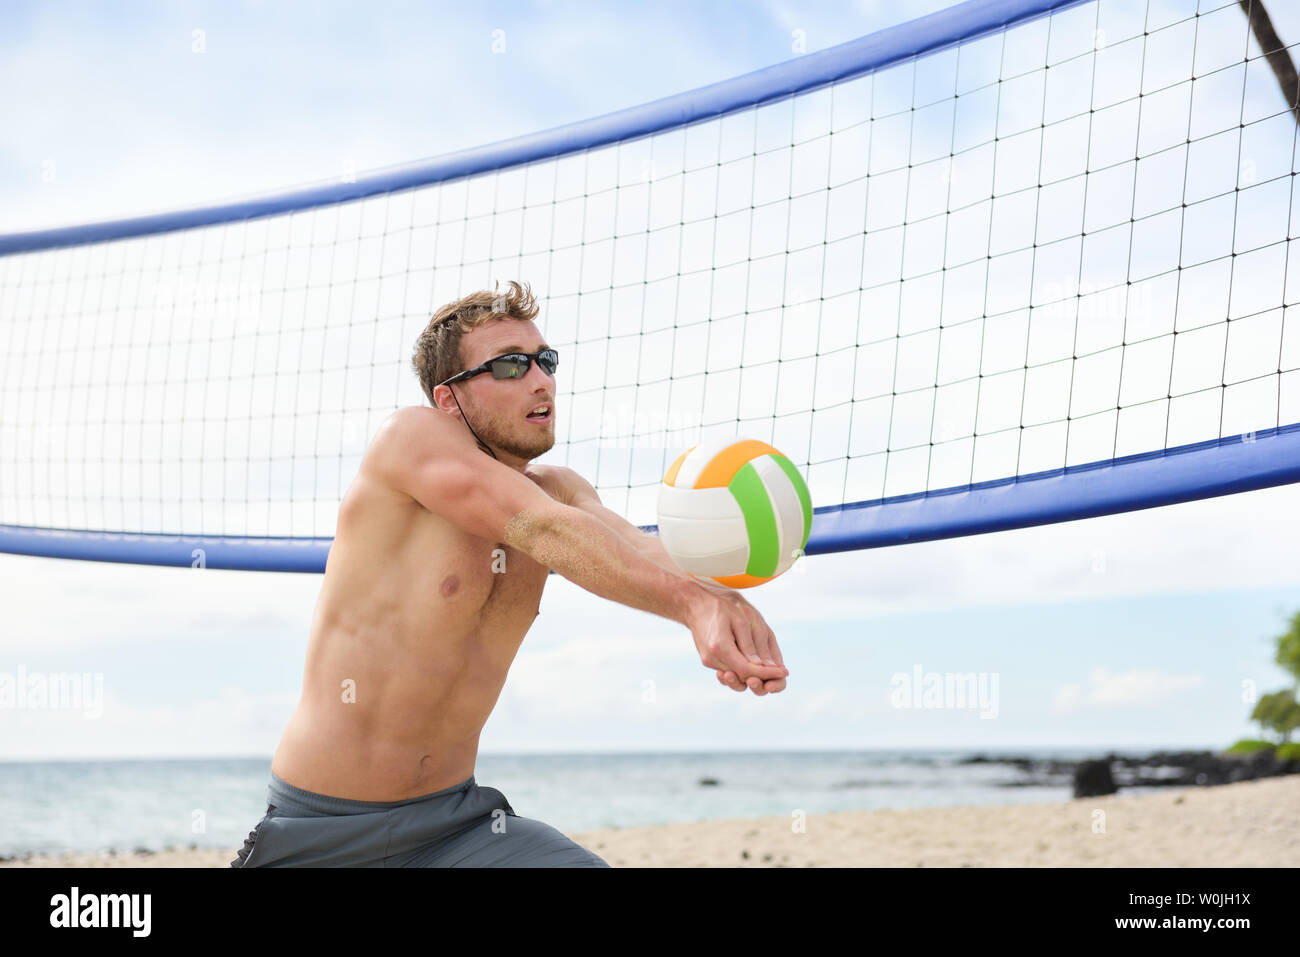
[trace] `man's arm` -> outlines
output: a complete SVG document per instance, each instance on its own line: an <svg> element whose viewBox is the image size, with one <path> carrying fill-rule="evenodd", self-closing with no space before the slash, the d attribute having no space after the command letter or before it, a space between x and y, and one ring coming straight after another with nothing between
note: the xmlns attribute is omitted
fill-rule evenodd
<svg viewBox="0 0 1300 957"><path fill-rule="evenodd" d="M753 652L753 641L743 616L689 576L657 565L592 514L555 500L526 476L484 454L460 425L440 410L408 406L386 419L366 456L377 478L472 535L512 546L596 595L688 625L705 664L765 679L783 677L786 669L778 665L750 664L745 656Z"/></svg>
<svg viewBox="0 0 1300 957"><path fill-rule="evenodd" d="M659 536L644 531L602 504L594 487L577 472L566 467L554 466L554 470L560 475L560 483L566 494L566 503L596 517L616 532L625 541L658 566L679 574L685 574L667 552ZM696 579L705 589L725 594L733 591L709 579Z"/></svg>
<svg viewBox="0 0 1300 957"><path fill-rule="evenodd" d="M598 520L554 499L529 478L484 454L461 427L441 411L410 406L391 415L376 438L375 467L381 480L430 511L478 537L511 545L600 596L683 623L700 595L684 575L671 575L647 561Z"/></svg>
<svg viewBox="0 0 1300 957"><path fill-rule="evenodd" d="M603 505L594 487L576 471L567 467L551 466L552 471L558 476L558 484L563 493L562 501L597 518L610 528L632 547L636 549L657 565L678 574L685 574L666 552L659 537L644 531L628 521L622 516Z"/></svg>
<svg viewBox="0 0 1300 957"><path fill-rule="evenodd" d="M681 570L667 552L660 538L642 530L617 513L603 506L594 487L577 472L566 467L553 467L560 479L560 487L565 491L564 500L569 504L598 518L650 561L660 567L680 574ZM739 593L710 579L691 576L702 587L715 594L724 595L730 600L748 603ZM727 669L717 669L717 676L720 682L738 691L745 691L746 685L734 671ZM759 652L766 662L784 665L774 634L767 648ZM785 686L785 678L763 682L765 690L769 692L782 690ZM748 686L753 690L756 685L755 679L751 679Z"/></svg>

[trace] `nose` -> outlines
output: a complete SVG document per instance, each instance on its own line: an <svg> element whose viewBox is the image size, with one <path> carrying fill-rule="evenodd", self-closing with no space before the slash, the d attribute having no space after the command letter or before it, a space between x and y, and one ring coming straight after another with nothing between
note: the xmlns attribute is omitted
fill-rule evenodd
<svg viewBox="0 0 1300 957"><path fill-rule="evenodd" d="M533 386L534 392L539 388L545 389L549 389L554 380L552 376L543 369L540 362L535 359L529 363L529 368L526 374L528 378L536 378Z"/></svg>

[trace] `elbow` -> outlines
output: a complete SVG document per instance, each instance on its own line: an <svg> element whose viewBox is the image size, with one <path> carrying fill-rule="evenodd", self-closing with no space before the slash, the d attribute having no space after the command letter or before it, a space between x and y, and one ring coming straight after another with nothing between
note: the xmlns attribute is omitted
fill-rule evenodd
<svg viewBox="0 0 1300 957"><path fill-rule="evenodd" d="M561 520L557 508L533 509L529 508L514 514L507 522L504 529L503 542L508 546L524 552L534 558L538 558L537 552L549 535L557 529Z"/></svg>

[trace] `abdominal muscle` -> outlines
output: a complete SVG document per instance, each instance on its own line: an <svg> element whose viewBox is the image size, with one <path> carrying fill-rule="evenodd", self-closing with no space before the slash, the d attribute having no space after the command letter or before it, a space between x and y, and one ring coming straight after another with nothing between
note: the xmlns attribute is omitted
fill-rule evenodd
<svg viewBox="0 0 1300 957"><path fill-rule="evenodd" d="M350 800L395 801L443 790L467 780L474 772L479 735L498 698L516 651L536 616L548 570L521 552L472 536L369 476L363 468L340 505L338 526L313 618L300 701L287 725L272 762L272 771L290 786Z"/></svg>

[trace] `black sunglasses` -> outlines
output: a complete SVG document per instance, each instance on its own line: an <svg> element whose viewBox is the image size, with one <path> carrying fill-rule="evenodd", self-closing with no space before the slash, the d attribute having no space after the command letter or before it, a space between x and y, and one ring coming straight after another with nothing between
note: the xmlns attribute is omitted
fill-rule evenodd
<svg viewBox="0 0 1300 957"><path fill-rule="evenodd" d="M553 349L545 349L533 354L514 353L496 357L472 369L466 370L451 377L439 384L447 384L469 378L480 373L490 371L496 379L522 378L528 371L532 361L536 360L544 372L553 376L558 364L558 353Z"/></svg>

